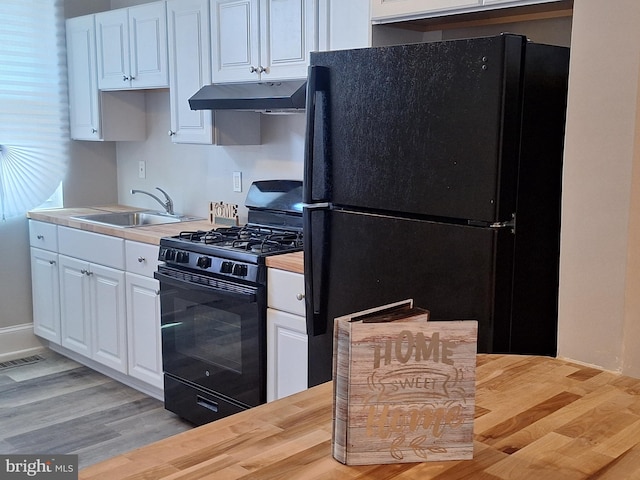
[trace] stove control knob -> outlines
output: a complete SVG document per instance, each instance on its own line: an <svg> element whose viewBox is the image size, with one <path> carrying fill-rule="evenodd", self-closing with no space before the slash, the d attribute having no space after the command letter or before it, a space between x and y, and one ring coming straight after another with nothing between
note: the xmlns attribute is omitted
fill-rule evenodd
<svg viewBox="0 0 640 480"><path fill-rule="evenodd" d="M189 252L179 251L176 254L176 262L179 263L189 263Z"/></svg>
<svg viewBox="0 0 640 480"><path fill-rule="evenodd" d="M220 273L224 273L227 274L232 273L234 266L233 262L227 261L223 261L221 264Z"/></svg>
<svg viewBox="0 0 640 480"><path fill-rule="evenodd" d="M206 269L210 267L212 263L211 258L204 256L202 256L197 259L196 265L202 269Z"/></svg>
<svg viewBox="0 0 640 480"><path fill-rule="evenodd" d="M240 264L235 264L233 267L233 275L243 277L247 276L248 270L246 265Z"/></svg>
<svg viewBox="0 0 640 480"><path fill-rule="evenodd" d="M175 260L176 255L176 251L174 249L168 248L164 250L164 260L168 261L172 261Z"/></svg>

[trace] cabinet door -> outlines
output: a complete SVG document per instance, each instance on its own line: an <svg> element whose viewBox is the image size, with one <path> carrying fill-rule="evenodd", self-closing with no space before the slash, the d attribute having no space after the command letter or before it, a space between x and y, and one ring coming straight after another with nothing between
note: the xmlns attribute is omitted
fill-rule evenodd
<svg viewBox="0 0 640 480"><path fill-rule="evenodd" d="M149 278L134 274L126 273L128 350L128 371L130 375L156 387L163 388L163 376L161 350L160 317L159 281Z"/></svg>
<svg viewBox="0 0 640 480"><path fill-rule="evenodd" d="M58 255L59 267L60 308L61 322L61 345L87 357L91 357L91 313L89 279L89 263L62 255Z"/></svg>
<svg viewBox="0 0 640 480"><path fill-rule="evenodd" d="M128 20L127 9L120 9L95 14L98 69L98 89L118 89L129 88L130 82L130 69Z"/></svg>
<svg viewBox="0 0 640 480"><path fill-rule="evenodd" d="M31 265L34 333L39 336L57 344L61 343L60 328L60 307L58 265L58 257L57 253L31 247Z"/></svg>
<svg viewBox="0 0 640 480"><path fill-rule="evenodd" d="M69 95L70 117L70 135L72 139L85 140L100 140L100 132L99 94L97 82L96 48L94 16L90 15L66 20L66 39Z"/></svg>
<svg viewBox="0 0 640 480"><path fill-rule="evenodd" d="M130 55L130 87L135 88L167 87L169 85L168 70L167 43L166 8L165 2L156 2L128 8Z"/></svg>
<svg viewBox="0 0 640 480"><path fill-rule="evenodd" d="M513 6L527 5L553 2L558 0L482 0L483 5L489 6L497 4L500 4L500 6L508 7Z"/></svg>
<svg viewBox="0 0 640 480"><path fill-rule="evenodd" d="M318 34L319 40L318 50L338 50L371 47L371 17L370 10L371 0L319 0Z"/></svg>
<svg viewBox="0 0 640 480"><path fill-rule="evenodd" d="M261 0L260 7L261 38L260 65L265 70L260 79L268 81L279 79L306 78L310 51L317 49L316 34L317 14L313 0Z"/></svg>
<svg viewBox="0 0 640 480"><path fill-rule="evenodd" d="M92 342L93 346L92 358L97 361L118 371L126 373L127 365L125 282L125 275L123 271L91 263L89 272L91 291Z"/></svg>
<svg viewBox="0 0 640 480"><path fill-rule="evenodd" d="M267 401L275 400L306 389L307 385L307 371L308 353L306 327L305 318L269 308L267 312Z"/></svg>
<svg viewBox="0 0 640 480"><path fill-rule="evenodd" d="M213 82L259 81L260 76L259 17L259 0L212 0L211 5L212 48Z"/></svg>
<svg viewBox="0 0 640 480"><path fill-rule="evenodd" d="M482 6L483 0L378 0L372 0L372 20L386 20L404 18L419 18L442 12L464 8Z"/></svg>
<svg viewBox="0 0 640 480"><path fill-rule="evenodd" d="M189 108L188 99L204 85L211 83L211 65L209 23L209 7L208 0L170 0L167 4L170 70L171 74L170 99L171 124L169 133L174 143L213 144L213 120L212 112L206 110L194 111Z"/></svg>

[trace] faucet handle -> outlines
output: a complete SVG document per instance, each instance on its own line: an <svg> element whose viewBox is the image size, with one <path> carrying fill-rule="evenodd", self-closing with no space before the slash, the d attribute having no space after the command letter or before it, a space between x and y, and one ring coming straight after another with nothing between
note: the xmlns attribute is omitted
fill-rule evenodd
<svg viewBox="0 0 640 480"><path fill-rule="evenodd" d="M159 187L155 188L160 191L165 197L166 201L165 206L166 209L168 214L173 215L174 213L173 206L173 202L171 198L166 191L165 191Z"/></svg>

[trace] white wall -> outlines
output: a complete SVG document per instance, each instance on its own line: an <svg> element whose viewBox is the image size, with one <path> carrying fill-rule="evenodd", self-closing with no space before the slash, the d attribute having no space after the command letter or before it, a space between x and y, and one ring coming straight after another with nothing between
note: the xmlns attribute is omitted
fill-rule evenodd
<svg viewBox="0 0 640 480"><path fill-rule="evenodd" d="M638 176L638 142L640 135L638 124L638 86L640 61L640 3L636 0L618 0L611 2L596 0L577 0L574 5L567 125L565 147L562 220L559 330L559 355L640 377L640 357L638 353L640 326L638 244L638 216L640 186Z"/></svg>
<svg viewBox="0 0 640 480"><path fill-rule="evenodd" d="M0 256L2 264L0 272L0 329L21 324L32 322L31 299L31 286L28 227L26 218L14 218L6 221L0 220Z"/></svg>
<svg viewBox="0 0 640 480"><path fill-rule="evenodd" d="M244 204L247 189L252 181L263 179L302 179L305 119L304 114L280 115L262 115L261 124L262 144L254 146L229 146L173 144L167 134L170 125L169 112L169 96L167 90L146 91L147 119L147 139L143 142L117 142L118 197L119 203L153 209L160 208L159 204L147 196L130 194L131 188L153 191L157 186L167 191L173 199L175 211L207 217L210 200L239 204L241 221L246 223L246 211ZM243 191L239 193L232 192L232 171L242 171ZM138 160L146 160L146 179L138 179Z"/></svg>
<svg viewBox="0 0 640 480"><path fill-rule="evenodd" d="M28 228L27 218L15 218L5 222L0 221L0 257L3 261L0 273L0 329L32 323L31 286ZM117 197L115 145L109 143L89 142L71 142L68 174L64 181L65 206L73 206L115 202ZM67 18L110 8L108 0L65 0L65 14ZM5 353L0 345L0 356Z"/></svg>

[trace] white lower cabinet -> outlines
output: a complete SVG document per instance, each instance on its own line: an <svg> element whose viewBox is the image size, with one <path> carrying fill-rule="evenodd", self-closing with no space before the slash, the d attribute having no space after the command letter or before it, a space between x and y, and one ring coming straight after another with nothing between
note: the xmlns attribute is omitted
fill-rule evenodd
<svg viewBox="0 0 640 480"><path fill-rule="evenodd" d="M267 335L268 339L267 362L267 401L275 400L306 389L308 377L307 369L308 351L308 344L305 318L270 308L267 311Z"/></svg>
<svg viewBox="0 0 640 480"><path fill-rule="evenodd" d="M92 359L119 372L126 373L127 369L125 283L125 275L123 271L63 255L59 255L61 327L61 346Z"/></svg>
<svg viewBox="0 0 640 480"><path fill-rule="evenodd" d="M158 246L126 240L125 245L126 274L127 320L128 360L128 375L163 390L163 377L161 347L161 327L159 283L153 276L158 264Z"/></svg>
<svg viewBox="0 0 640 480"><path fill-rule="evenodd" d="M29 220L30 251L32 284L32 294L34 334L57 344L61 341L60 332L59 284L57 242L57 226L44 222Z"/></svg>
<svg viewBox="0 0 640 480"><path fill-rule="evenodd" d="M58 253L31 247L31 265L34 333L39 336L60 345L60 320L58 264Z"/></svg>
<svg viewBox="0 0 640 480"><path fill-rule="evenodd" d="M159 388L163 388L163 376L161 350L159 281L132 273L126 273L127 306L128 365L129 375Z"/></svg>
<svg viewBox="0 0 640 480"><path fill-rule="evenodd" d="M306 326L304 302L304 275L277 269L269 268L267 284L268 291L267 300L268 305L267 316L267 401L272 401L306 389L308 385L308 339L306 331Z"/></svg>
<svg viewBox="0 0 640 480"><path fill-rule="evenodd" d="M152 277L158 266L158 245L147 244L37 221L30 220L31 263L34 319L34 333L49 341L52 349L157 398L162 398L163 382L161 350L159 282Z"/></svg>

